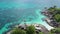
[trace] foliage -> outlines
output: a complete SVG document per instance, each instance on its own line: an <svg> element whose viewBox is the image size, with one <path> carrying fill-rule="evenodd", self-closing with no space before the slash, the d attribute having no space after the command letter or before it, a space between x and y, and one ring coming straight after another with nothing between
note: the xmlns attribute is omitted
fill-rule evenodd
<svg viewBox="0 0 60 34"><path fill-rule="evenodd" d="M27 27L27 34L35 34L36 32L35 33L35 28L32 24L31 26Z"/></svg>
<svg viewBox="0 0 60 34"><path fill-rule="evenodd" d="M27 27L26 31L22 30L19 28L12 29L14 30L10 33L12 34L35 34L36 32L35 33L35 28L32 24L31 26Z"/></svg>
<svg viewBox="0 0 60 34"><path fill-rule="evenodd" d="M60 14L56 14L54 17L57 22L60 22Z"/></svg>
<svg viewBox="0 0 60 34"><path fill-rule="evenodd" d="M60 33L60 28L54 28L56 29L52 29L50 32L50 34L55 33Z"/></svg>
<svg viewBox="0 0 60 34"><path fill-rule="evenodd" d="M26 31L22 30L18 28L14 29L11 33L12 34L26 34Z"/></svg>
<svg viewBox="0 0 60 34"><path fill-rule="evenodd" d="M55 33L49 32L49 34L53 34Z"/></svg>
<svg viewBox="0 0 60 34"><path fill-rule="evenodd" d="M53 12L56 11L57 7L56 9L56 6L52 7L51 7L48 9L51 14L55 13Z"/></svg>
<svg viewBox="0 0 60 34"><path fill-rule="evenodd" d="M39 32L39 34L43 34L43 32Z"/></svg>
<svg viewBox="0 0 60 34"><path fill-rule="evenodd" d="M58 8L55 6L53 7L51 7L48 9L51 14L53 14L53 18L58 22L60 22L60 8Z"/></svg>

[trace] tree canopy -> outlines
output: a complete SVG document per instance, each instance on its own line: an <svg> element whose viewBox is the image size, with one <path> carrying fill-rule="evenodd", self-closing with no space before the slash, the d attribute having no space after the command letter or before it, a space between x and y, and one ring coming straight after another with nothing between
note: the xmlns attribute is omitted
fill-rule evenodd
<svg viewBox="0 0 60 34"><path fill-rule="evenodd" d="M14 29L11 33L12 34L26 34L26 31L22 30L18 28Z"/></svg>
<svg viewBox="0 0 60 34"><path fill-rule="evenodd" d="M32 24L30 27L29 25L26 29L26 31L19 28L16 28L12 30L11 34L36 34L35 29L35 28Z"/></svg>
<svg viewBox="0 0 60 34"><path fill-rule="evenodd" d="M57 14L53 17L55 18L57 22L60 22L60 14Z"/></svg>
<svg viewBox="0 0 60 34"><path fill-rule="evenodd" d="M27 27L27 34L35 34L35 28L32 24L31 26Z"/></svg>

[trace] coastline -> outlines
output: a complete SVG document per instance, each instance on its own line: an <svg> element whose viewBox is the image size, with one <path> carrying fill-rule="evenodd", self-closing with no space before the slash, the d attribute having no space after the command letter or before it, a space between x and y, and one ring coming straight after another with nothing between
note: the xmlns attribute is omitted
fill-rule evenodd
<svg viewBox="0 0 60 34"><path fill-rule="evenodd" d="M36 24L36 23L39 24L40 23L42 26L39 27L42 27L42 30L45 33L45 32L47 33L49 31L54 28L50 26L46 21L45 23L43 22L43 23L40 23L40 20L35 22L23 22L24 25L26 25L24 23L26 23L26 24L31 25L32 24L32 25L34 25L34 23ZM31 23L31 24L28 24L28 23ZM37 14L39 14L39 12ZM16 27L18 27L18 25ZM40 17L40 14L39 17ZM21 25L19 24L19 25ZM40 10L39 10L40 11ZM37 11L36 12L37 12ZM32 23L33 23L33 24ZM43 23L44 23L44 24ZM44 26L44 27L43 26ZM48 29L49 28L49 29ZM43 30L44 29L44 30ZM8 32L9 32L9 31Z"/></svg>
<svg viewBox="0 0 60 34"><path fill-rule="evenodd" d="M47 10L46 10L42 12L40 12L44 15L48 17L43 19L43 20L47 22L50 26L54 27L58 26L57 22L55 21L52 14L49 14L51 13Z"/></svg>
<svg viewBox="0 0 60 34"><path fill-rule="evenodd" d="M42 15L48 16L42 20L46 21L50 26L54 27L53 26L53 24L52 24L50 19L52 16L50 18L48 13L49 13L47 10L40 13L44 14Z"/></svg>
<svg viewBox="0 0 60 34"><path fill-rule="evenodd" d="M54 28L52 27L44 21L42 20L42 18L45 18L45 16L41 14L40 12L42 10L38 9L38 10L36 10L37 15L39 16L38 19L35 20L36 21L26 22L27 24L34 24L34 23L41 24L42 25L45 26L46 29L50 31L52 29ZM5 32L6 29L4 30L2 29L3 31L1 33L4 31ZM23 22L24 24L25 22ZM40 15L41 14L41 15ZM6 25L7 26L7 25ZM6 28L6 27L5 27Z"/></svg>
<svg viewBox="0 0 60 34"><path fill-rule="evenodd" d="M20 24L15 26L15 28L19 28L23 27L23 28L33 25L34 26L36 30L42 30L40 31L44 32L44 34L47 34L49 31L45 28L46 27L40 24L35 24L37 23L33 24ZM6 34L10 34L12 32L12 28L11 30L6 32Z"/></svg>

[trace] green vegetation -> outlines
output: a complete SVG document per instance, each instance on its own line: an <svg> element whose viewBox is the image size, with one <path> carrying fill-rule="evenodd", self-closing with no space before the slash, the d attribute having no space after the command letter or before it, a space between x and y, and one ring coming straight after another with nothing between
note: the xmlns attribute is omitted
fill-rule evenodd
<svg viewBox="0 0 60 34"><path fill-rule="evenodd" d="M55 6L53 7L51 7L48 9L50 14L54 16L52 17L58 22L56 23L60 24L60 8L58 8ZM49 33L50 34L60 34L60 26L56 28L51 30Z"/></svg>
<svg viewBox="0 0 60 34"><path fill-rule="evenodd" d="M28 27L27 26L26 30L23 30L19 28L16 28L12 30L11 34L36 34L35 27L32 25ZM41 32L41 34L42 34L42 33Z"/></svg>
<svg viewBox="0 0 60 34"><path fill-rule="evenodd" d="M35 27L31 25L32 26L27 27L27 34L35 34L36 32L35 31Z"/></svg>
<svg viewBox="0 0 60 34"><path fill-rule="evenodd" d="M14 28L16 29L12 29L14 30L10 33L13 34L26 34L26 31L22 30L18 28Z"/></svg>
<svg viewBox="0 0 60 34"><path fill-rule="evenodd" d="M27 27L27 30L23 30L19 28L16 28L12 30L11 34L36 34L35 29L35 27L31 25L32 26ZM60 28L54 28L56 29L52 29L49 33L50 34L55 34L60 33ZM39 32L39 34L45 34L43 32Z"/></svg>
<svg viewBox="0 0 60 34"><path fill-rule="evenodd" d="M60 14L56 14L54 17L57 22L60 22Z"/></svg>
<svg viewBox="0 0 60 34"><path fill-rule="evenodd" d="M25 29L27 30L23 30L19 28L14 28L11 33L12 34L36 34L35 28L32 24L31 26L29 26ZM43 34L43 32L39 32L39 34Z"/></svg>
<svg viewBox="0 0 60 34"><path fill-rule="evenodd" d="M49 32L49 34L54 34L56 33Z"/></svg>
<svg viewBox="0 0 60 34"><path fill-rule="evenodd" d="M39 32L39 34L43 34L43 32Z"/></svg>
<svg viewBox="0 0 60 34"><path fill-rule="evenodd" d="M56 10L57 9L55 5L54 7L51 7L48 9L51 14L55 14L54 13Z"/></svg>
<svg viewBox="0 0 60 34"><path fill-rule="evenodd" d="M52 29L49 33L50 34L55 34L56 32L56 34L60 33L60 28L54 28L56 29Z"/></svg>
<svg viewBox="0 0 60 34"><path fill-rule="evenodd" d="M58 8L55 6L53 7L51 7L48 9L51 14L53 15L54 19L58 22L60 22L60 8Z"/></svg>

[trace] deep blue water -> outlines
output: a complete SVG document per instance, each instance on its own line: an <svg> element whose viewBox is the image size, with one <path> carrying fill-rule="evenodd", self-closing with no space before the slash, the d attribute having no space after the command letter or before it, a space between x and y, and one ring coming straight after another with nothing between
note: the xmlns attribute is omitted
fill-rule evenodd
<svg viewBox="0 0 60 34"><path fill-rule="evenodd" d="M3 32L8 30L9 28L10 30L10 26L13 26L20 23L25 19L27 23L28 22L28 24L32 24L30 23L29 22L34 22L32 23L36 22L40 24L44 25L45 22L47 28L48 24L47 26L46 22L42 21L42 17L43 18L47 17L43 15L38 13L40 10L40 12L45 8L43 7L48 7L48 8L55 5L58 7L60 7L60 0L0 0L0 34L4 33ZM32 20L30 20L31 17ZM38 16L38 14L39 14L39 15ZM40 16L41 16L41 17L40 18Z"/></svg>

